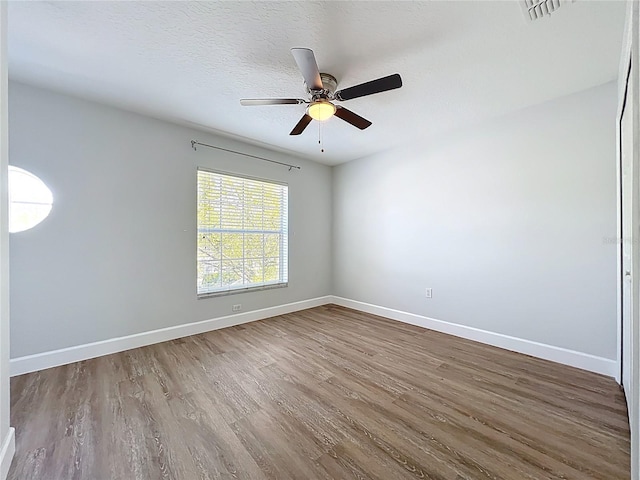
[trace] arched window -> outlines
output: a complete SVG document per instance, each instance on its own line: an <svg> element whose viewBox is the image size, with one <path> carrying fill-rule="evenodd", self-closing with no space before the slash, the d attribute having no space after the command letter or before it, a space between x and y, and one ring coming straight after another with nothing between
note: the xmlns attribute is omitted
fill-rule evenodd
<svg viewBox="0 0 640 480"><path fill-rule="evenodd" d="M9 205L9 232L14 233L23 231L32 228L44 220L49 214L52 208L53 198L51 191L40 178L25 170L14 166L9 166L8 175Z"/></svg>

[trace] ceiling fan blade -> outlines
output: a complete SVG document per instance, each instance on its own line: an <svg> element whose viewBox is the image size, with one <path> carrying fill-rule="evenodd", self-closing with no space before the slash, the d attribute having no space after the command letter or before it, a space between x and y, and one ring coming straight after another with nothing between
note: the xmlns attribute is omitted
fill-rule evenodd
<svg viewBox="0 0 640 480"><path fill-rule="evenodd" d="M298 104L307 103L307 101L300 99L296 99L290 98L286 99L280 98L273 98L271 99L241 99L240 102L242 106L252 106L275 105L279 105Z"/></svg>
<svg viewBox="0 0 640 480"><path fill-rule="evenodd" d="M341 90L337 91L334 95L337 100L348 100L374 94L383 92L394 89L400 88L402 85L402 80L399 74L394 74L374 80Z"/></svg>
<svg viewBox="0 0 640 480"><path fill-rule="evenodd" d="M340 106L336 106L336 111L334 115L362 130L368 128L372 123L364 118L345 108Z"/></svg>
<svg viewBox="0 0 640 480"><path fill-rule="evenodd" d="M307 85L310 90L322 90L324 89L314 54L312 50L307 48L292 48L291 52L298 66Z"/></svg>
<svg viewBox="0 0 640 480"><path fill-rule="evenodd" d="M305 113L303 117L301 119L296 125L290 133L290 135L300 135L305 129L312 120L312 119L309 115Z"/></svg>

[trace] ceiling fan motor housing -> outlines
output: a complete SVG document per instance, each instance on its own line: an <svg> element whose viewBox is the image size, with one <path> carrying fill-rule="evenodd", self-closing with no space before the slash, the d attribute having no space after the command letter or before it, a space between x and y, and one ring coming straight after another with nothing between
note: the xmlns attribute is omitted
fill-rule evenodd
<svg viewBox="0 0 640 480"><path fill-rule="evenodd" d="M337 88L337 81L335 77L329 74L325 73L320 73L321 80L324 88L324 90L320 91L311 91L305 82L305 88L307 92L315 98L316 94L320 98L332 97Z"/></svg>

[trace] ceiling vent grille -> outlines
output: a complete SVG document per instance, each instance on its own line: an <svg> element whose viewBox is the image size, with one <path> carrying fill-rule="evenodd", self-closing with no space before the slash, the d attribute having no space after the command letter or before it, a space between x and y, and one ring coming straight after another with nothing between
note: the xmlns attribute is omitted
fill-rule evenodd
<svg viewBox="0 0 640 480"><path fill-rule="evenodd" d="M521 3L526 18L531 21L550 16L555 11L563 4L569 1L573 2L575 0L522 0Z"/></svg>

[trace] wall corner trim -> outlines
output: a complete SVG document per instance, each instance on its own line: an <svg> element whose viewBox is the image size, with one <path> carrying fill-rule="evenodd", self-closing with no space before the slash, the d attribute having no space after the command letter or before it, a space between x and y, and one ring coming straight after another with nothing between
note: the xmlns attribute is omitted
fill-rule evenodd
<svg viewBox="0 0 640 480"><path fill-rule="evenodd" d="M616 378L618 364L616 360L596 356L589 354L519 338L435 319L424 316L345 298L334 296L332 303L349 308L448 334L543 359Z"/></svg>
<svg viewBox="0 0 640 480"><path fill-rule="evenodd" d="M0 449L0 479L5 480L7 477L15 451L15 429L12 427L10 427Z"/></svg>
<svg viewBox="0 0 640 480"><path fill-rule="evenodd" d="M14 358L10 360L10 375L15 376L76 362L175 339L251 322L331 303L333 296L324 296L262 309L190 323L110 339L31 355Z"/></svg>

